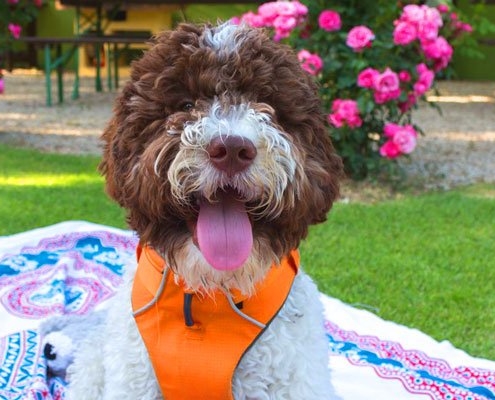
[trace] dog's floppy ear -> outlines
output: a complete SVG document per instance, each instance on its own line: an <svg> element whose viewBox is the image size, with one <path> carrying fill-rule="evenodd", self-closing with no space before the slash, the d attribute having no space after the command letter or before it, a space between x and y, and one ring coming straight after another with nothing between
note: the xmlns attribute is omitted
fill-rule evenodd
<svg viewBox="0 0 495 400"><path fill-rule="evenodd" d="M307 86L314 94L310 97L313 103L313 110L307 114L308 118L307 123L302 126L301 138L303 139L300 144L306 153L305 171L309 181L309 189L305 194L307 197L305 202L308 206L308 212L307 217L310 224L320 223L326 220L327 213L338 198L340 194L340 182L344 174L343 164L341 158L337 155L330 138L328 127L325 116L322 112L322 106L318 88L312 77L304 71L303 74L307 81Z"/></svg>
<svg viewBox="0 0 495 400"><path fill-rule="evenodd" d="M314 224L322 222L326 220L326 216L334 201L336 201L340 193L339 188L341 180L343 176L343 166L341 158L337 155L331 142L328 130L321 114L315 113L312 117L311 125L306 128L313 132L306 134L311 137L311 142L303 141L302 146L306 148L306 159L304 168L308 179L307 187L302 190L306 212L305 218L309 224Z"/></svg>
<svg viewBox="0 0 495 400"><path fill-rule="evenodd" d="M139 62L132 62L132 77L125 85L115 101L111 119L105 128L100 138L103 144L102 160L99 166L99 171L106 179L106 193L122 207L127 208L129 201L127 192L131 183L131 172L137 161L142 150L139 138L148 122L146 121L147 115L146 111L141 113L139 107L130 105L130 98L139 97L140 104L145 102L138 95L138 83L141 74L146 73L141 71L136 72L140 64ZM147 82L148 86L153 84Z"/></svg>
<svg viewBox="0 0 495 400"><path fill-rule="evenodd" d="M112 151L112 145L114 141L117 129L117 124L113 118L106 127L101 137L104 142L103 156L98 168L101 174L105 176L106 180L106 191L110 197L122 205L122 194L115 176L115 163Z"/></svg>

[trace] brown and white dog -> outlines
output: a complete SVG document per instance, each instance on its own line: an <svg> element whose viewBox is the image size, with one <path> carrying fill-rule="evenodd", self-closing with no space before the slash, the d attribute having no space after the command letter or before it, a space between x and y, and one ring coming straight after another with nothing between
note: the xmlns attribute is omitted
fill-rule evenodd
<svg viewBox="0 0 495 400"><path fill-rule="evenodd" d="M226 23L215 27L182 24L175 30L159 34L143 57L133 64L131 78L116 101L114 115L102 136L105 144L101 166L109 195L128 211L128 224L139 236L143 252L148 253L148 266L143 266L142 253L135 280L133 268L129 273L129 281L115 298L106 327L88 336L87 350L78 355L70 370L69 398L74 399L299 399L336 399L331 386L322 311L315 285L297 266L295 251L307 234L309 225L323 222L337 195L342 165L330 142L315 82L303 70L290 48L274 42L261 30ZM253 327L254 337L230 364L230 374L217 370L210 356L201 356L202 349L221 359L223 350L232 348L224 341L235 341ZM276 312L258 318L258 311L265 308L260 299L270 298L271 293L279 292L279 305L270 305ZM172 292L180 293L180 310L173 311ZM219 328L214 326L227 312L233 315ZM215 382L217 375L226 375L227 384ZM206 339L209 329L221 338ZM177 326L168 325L177 317Z"/></svg>

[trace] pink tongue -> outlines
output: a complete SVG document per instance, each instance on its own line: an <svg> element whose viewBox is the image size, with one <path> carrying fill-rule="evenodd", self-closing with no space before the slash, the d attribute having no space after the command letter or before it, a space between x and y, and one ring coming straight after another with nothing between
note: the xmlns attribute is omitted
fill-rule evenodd
<svg viewBox="0 0 495 400"><path fill-rule="evenodd" d="M246 260L250 254L253 242L252 229L244 204L229 194L223 194L216 203L201 202L197 226L197 237L200 250L204 257L212 267L218 270L234 270L240 267Z"/></svg>

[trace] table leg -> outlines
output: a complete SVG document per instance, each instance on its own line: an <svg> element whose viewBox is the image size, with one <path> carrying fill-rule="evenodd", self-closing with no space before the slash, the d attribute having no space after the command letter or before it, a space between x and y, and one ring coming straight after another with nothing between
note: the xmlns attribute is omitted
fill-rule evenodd
<svg viewBox="0 0 495 400"><path fill-rule="evenodd" d="M101 47L99 44L95 44L96 58L95 57L96 65L96 66L95 88L97 92L102 92L101 71L101 55L100 50L101 52Z"/></svg>
<svg viewBox="0 0 495 400"><path fill-rule="evenodd" d="M112 66L113 62L112 62L114 55L112 52L111 44L109 44L105 47L106 51L107 69L107 84L108 90L112 91Z"/></svg>
<svg viewBox="0 0 495 400"><path fill-rule="evenodd" d="M58 101L59 103L63 103L64 98L63 87L63 72L62 51L62 46L63 45L59 44L56 47L56 57L57 61L59 61L57 68L57 83L58 97Z"/></svg>
<svg viewBox="0 0 495 400"><path fill-rule="evenodd" d="M102 91L101 72L101 47L99 44L95 44L96 58L96 79L95 84L97 93ZM99 4L96 10L96 36L102 36L103 33L101 28L102 10L102 6L103 5Z"/></svg>
<svg viewBox="0 0 495 400"><path fill-rule="evenodd" d="M75 46L74 62L75 66L75 77L72 95L72 99L78 99L79 97L79 83L80 85L79 78L79 47L76 43ZM81 12L79 4L76 7L76 19L75 21L76 25L75 30L76 28L76 35L79 36L80 32L80 12Z"/></svg>
<svg viewBox="0 0 495 400"><path fill-rule="evenodd" d="M79 49L78 45L73 45L75 46L74 55L74 63L75 67L74 76L74 82L72 94L72 99L75 99L74 100L79 98L79 86L80 82L79 77Z"/></svg>
<svg viewBox="0 0 495 400"><path fill-rule="evenodd" d="M46 105L51 107L52 103L51 90L51 55L50 46L49 44L45 44L44 49L44 54L45 74L45 78L46 100Z"/></svg>
<svg viewBox="0 0 495 400"><path fill-rule="evenodd" d="M113 62L114 70L114 77L115 89L118 89L119 85L119 69L118 71L119 65L119 51L118 44L116 43L114 43L114 64Z"/></svg>

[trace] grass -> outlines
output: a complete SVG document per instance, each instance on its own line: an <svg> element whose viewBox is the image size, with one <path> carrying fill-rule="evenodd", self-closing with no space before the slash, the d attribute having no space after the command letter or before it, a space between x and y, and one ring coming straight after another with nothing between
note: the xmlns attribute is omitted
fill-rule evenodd
<svg viewBox="0 0 495 400"><path fill-rule="evenodd" d="M307 271L318 281L322 291L351 304L364 305L383 318L420 329L438 340L446 339L474 355L494 359L493 333L495 329L495 297L492 290L495 277L494 239L495 235L495 189L487 185L479 185L449 192L424 194L370 205L362 204L337 204L327 223L311 228L310 237L301 248L303 261Z"/></svg>
<svg viewBox="0 0 495 400"><path fill-rule="evenodd" d="M41 153L34 150L16 149L0 145L0 235L6 235L56 223L67 220L84 220L113 226L124 227L124 212L106 197L103 187L103 180L97 172L98 157L61 155Z"/></svg>
<svg viewBox="0 0 495 400"><path fill-rule="evenodd" d="M438 340L446 339L473 355L495 359L495 347L492 343L495 329L495 297L492 290L495 277L494 239L495 235L495 189L489 185L477 185L440 193L430 193L417 196L405 195L393 201L383 201L372 204L355 203L335 205L326 223L312 228L308 240L300 247L305 268L317 281L322 291L356 306L369 308L383 318L420 329ZM48 154L0 146L0 236L72 219L80 219L124 228L124 213L105 196L103 189L103 181L96 171L98 161L97 157L86 157Z"/></svg>

